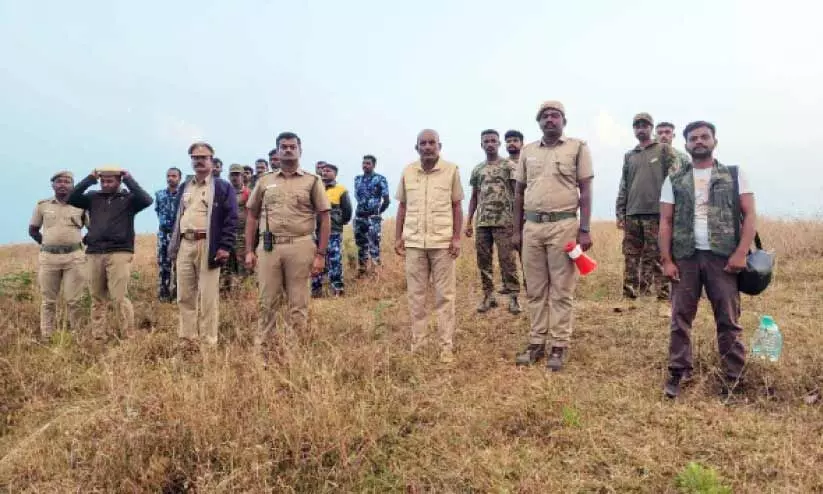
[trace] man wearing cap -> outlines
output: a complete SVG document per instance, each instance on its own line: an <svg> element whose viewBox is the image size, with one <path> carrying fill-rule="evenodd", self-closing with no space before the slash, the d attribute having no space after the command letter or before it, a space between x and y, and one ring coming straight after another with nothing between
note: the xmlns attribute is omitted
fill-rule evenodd
<svg viewBox="0 0 823 494"><path fill-rule="evenodd" d="M430 280L434 287L440 344L440 361L447 364L453 361L453 338L455 327L455 295L456 289L455 262L460 252L460 237L463 219L462 206L463 193L458 167L440 157L441 145L439 135L436 131L427 128L418 134L415 148L420 156L418 160L406 166L397 190L396 197L400 204L397 212L395 250L398 255L405 256L405 269L412 334L412 352L416 351L426 344L428 312L425 304Z"/></svg>
<svg viewBox="0 0 823 494"><path fill-rule="evenodd" d="M246 255L246 266L250 269L257 265L260 311L255 345L266 352L270 347L277 324L277 311L285 301L288 305L288 323L294 331L301 332L307 327L310 279L324 270L330 231L329 220L330 205L320 177L300 169L299 159L302 153L300 137L291 132L282 132L276 140L280 166L277 170L262 176L252 193L247 206L248 215L246 229L247 240L257 232L259 223L260 240L256 253L249 249ZM316 249L313 235L318 221L320 223L318 240Z"/></svg>
<svg viewBox="0 0 823 494"><path fill-rule="evenodd" d="M563 249L568 242L578 243L584 251L591 248L590 225L593 174L591 154L584 140L564 136L563 130L567 122L564 106L558 101L546 101L539 107L536 119L543 133L542 139L528 144L522 149L516 175L516 190L514 216L515 224L513 242L516 247L522 244L522 253L527 282L526 286L531 325L529 344L516 358L517 365L532 365L545 355L547 344L551 344L547 366L553 371L559 371L564 363L572 334L573 295L577 279L576 267ZM524 217L526 222L521 231L521 222Z"/></svg>
<svg viewBox="0 0 823 494"><path fill-rule="evenodd" d="M68 204L86 210L89 216L86 255L91 296L91 333L97 339L104 339L109 336L106 321L106 299L110 300L114 306L121 336L127 335L134 328L134 314L132 304L128 297L128 286L134 251L134 219L137 214L151 205L153 201L150 195L142 189L128 171L114 167L94 170L78 184L67 200ZM100 190L85 192L100 179ZM125 184L129 190L121 190L121 183Z"/></svg>
<svg viewBox="0 0 823 494"><path fill-rule="evenodd" d="M245 267L245 255L246 249L245 240L246 206L251 190L243 184L244 176L244 166L239 164L232 164L229 171L229 180L235 194L237 209L237 218L236 239L230 256L226 263L221 266L221 292L226 293L243 283L249 274Z"/></svg>
<svg viewBox="0 0 823 494"><path fill-rule="evenodd" d="M331 206L330 213L330 233L324 271L312 278L312 297L319 297L323 295L322 289L323 279L327 274L332 296L344 296L343 264L342 260L343 246L342 236L344 227L352 218L352 206L346 187L336 182L338 169L334 164L326 163L320 171L326 194ZM315 236L319 239L319 229Z"/></svg>
<svg viewBox="0 0 823 494"><path fill-rule="evenodd" d="M662 275L658 245L660 200L660 190L665 178L678 161L671 146L652 138L653 118L647 113L638 113L631 122L639 144L625 154L616 205L617 226L625 232L622 247L625 263L623 286L623 297L630 299L649 294L653 285L659 301L669 300L669 281ZM668 308L661 307L661 314L668 315Z"/></svg>
<svg viewBox="0 0 823 494"><path fill-rule="evenodd" d="M79 329L82 316L81 300L85 284L84 268L85 260L81 242L81 229L88 225L87 216L83 210L68 204L67 199L73 187L73 174L68 171L60 171L51 176L51 181L54 197L38 201L29 224L29 234L40 246L38 281L41 293L40 334L42 339L48 340L55 329L55 319L57 300L61 290L67 307L69 325L74 331Z"/></svg>
<svg viewBox="0 0 823 494"><path fill-rule="evenodd" d="M355 242L358 248L358 276L366 275L370 262L372 267L380 265L380 248L382 228L382 215L390 205L390 195L388 183L385 177L374 172L376 164L376 157L372 155L364 155L362 162L363 174L355 177L354 185L357 204L354 221L354 228Z"/></svg>
<svg viewBox="0 0 823 494"><path fill-rule="evenodd" d="M481 131L481 147L486 155L486 160L475 167L471 174L470 183L472 190L465 233L470 238L474 235L473 216L478 210L478 219L476 245L477 264L480 272L484 296L477 308L477 312L484 313L497 306L494 294L493 267L493 250L496 245L501 274L503 293L509 295L510 299L508 309L511 314L519 314L521 309L517 299L520 289L517 273L516 254L511 245L513 220L514 182L515 163L499 156L500 139L498 131L491 129Z"/></svg>
<svg viewBox="0 0 823 494"><path fill-rule="evenodd" d="M173 284L173 263L168 253L168 249L174 225L178 186L182 178L182 173L179 168L173 167L167 170L166 176L167 188L155 192L155 210L158 217L159 225L157 236L157 260L159 268L159 278L158 299L162 302L169 302L176 298L176 289Z"/></svg>
<svg viewBox="0 0 823 494"><path fill-rule="evenodd" d="M692 161L691 160L690 156L678 148L673 145L673 141L676 137L675 132L675 125L669 122L660 122L656 125L655 130L658 141L662 143L671 145L679 161L679 166L684 166Z"/></svg>
<svg viewBox="0 0 823 494"><path fill-rule="evenodd" d="M237 205L235 191L229 183L213 174L213 161L214 149L207 142L196 142L188 148L195 176L184 183L180 189L174 230L170 250L177 265L178 287L179 325L178 335L185 344L189 345L202 340L212 347L218 343L219 305L219 285L220 269L230 258L237 234Z"/></svg>

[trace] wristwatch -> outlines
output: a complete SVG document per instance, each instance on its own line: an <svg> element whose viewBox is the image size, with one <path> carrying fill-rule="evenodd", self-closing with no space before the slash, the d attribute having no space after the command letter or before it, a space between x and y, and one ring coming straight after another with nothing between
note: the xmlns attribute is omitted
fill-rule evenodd
<svg viewBox="0 0 823 494"><path fill-rule="evenodd" d="M580 226L579 229L579 231L586 233L590 233L590 228L588 227Z"/></svg>
<svg viewBox="0 0 823 494"><path fill-rule="evenodd" d="M316 250L316 255L320 256L325 257L327 253L326 250L318 250L320 249Z"/></svg>

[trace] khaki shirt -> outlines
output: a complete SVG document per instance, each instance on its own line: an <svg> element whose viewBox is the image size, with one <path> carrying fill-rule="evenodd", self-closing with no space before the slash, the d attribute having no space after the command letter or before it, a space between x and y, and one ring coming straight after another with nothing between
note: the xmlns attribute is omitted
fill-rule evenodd
<svg viewBox="0 0 823 494"><path fill-rule="evenodd" d="M186 185L183 195L181 199L183 210L180 222L180 232L193 231L206 231L208 228L209 220L208 216L210 203L213 199L210 193L210 187L212 178L209 174L201 185L194 179Z"/></svg>
<svg viewBox="0 0 823 494"><path fill-rule="evenodd" d="M452 204L464 199L458 168L455 164L446 161L441 158L431 171L425 172L420 161L413 162L405 167L395 198L406 205L406 213L403 231L403 237L406 247L432 249L449 248L453 234L453 219Z"/></svg>
<svg viewBox="0 0 823 494"><path fill-rule="evenodd" d="M275 236L300 236L311 235L316 229L317 213L331 210L331 207L322 180L316 175L300 169L290 175L278 170L260 176L245 207L260 219L259 228L260 233L270 230Z"/></svg>
<svg viewBox="0 0 823 494"><path fill-rule="evenodd" d="M579 139L562 136L554 146L547 146L540 140L528 144L522 149L515 176L517 182L526 184L524 207L525 211L554 212L577 211L579 203L578 183L593 176L592 161L590 151L585 142Z"/></svg>
<svg viewBox="0 0 823 494"><path fill-rule="evenodd" d="M42 228L42 245L53 246L63 246L81 244L81 231L83 227L88 225L88 217L84 210L61 202L54 197L39 201L35 207L29 225Z"/></svg>

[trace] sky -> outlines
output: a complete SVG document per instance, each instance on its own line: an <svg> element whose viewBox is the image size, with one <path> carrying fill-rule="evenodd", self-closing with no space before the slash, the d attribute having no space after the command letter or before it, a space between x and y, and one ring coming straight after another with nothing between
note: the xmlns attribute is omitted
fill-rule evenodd
<svg viewBox="0 0 823 494"><path fill-rule="evenodd" d="M612 220L623 154L634 145L631 117L642 110L682 128L690 121L704 119L717 124L717 159L744 169L753 187L760 215L790 218L823 217L820 140L823 131L823 59L817 51L823 42L813 2L793 0L775 2L726 0L679 2L583 0L571 3L545 0L384 2L380 1L139 1L77 2L0 0L0 164L5 172L7 189L0 197L0 243L27 241L27 225L36 201L51 196L49 178L56 170L69 169L81 177L100 165L115 164L129 170L142 186L152 192L165 186L164 171L171 166L191 170L186 150L193 140L207 139L224 162L249 164L266 155L279 131L292 130L303 138L303 166L310 169L318 159L340 166L340 182L351 188L364 154L377 155L377 168L395 188L403 167L417 158L413 148L418 130L434 127L441 135L443 158L459 164L467 195L470 170L484 159L479 132L487 128L522 130L528 142L541 136L534 116L541 101L555 99L564 102L568 123L566 134L589 142L595 169L593 217ZM151 208L137 216L137 232L156 231L157 217Z"/></svg>

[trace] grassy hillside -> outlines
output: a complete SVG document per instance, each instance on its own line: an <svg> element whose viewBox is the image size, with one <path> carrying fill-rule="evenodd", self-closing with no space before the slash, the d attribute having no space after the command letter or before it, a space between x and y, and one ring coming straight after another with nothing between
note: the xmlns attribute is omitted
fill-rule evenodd
<svg viewBox="0 0 823 494"><path fill-rule="evenodd" d="M778 365L751 361L747 368L749 386L743 399L724 405L716 396L718 363L712 320L704 298L694 331L696 379L675 403L662 398L661 386L665 377L668 326L651 298L628 307L620 301L621 260L619 234L610 223L595 226L594 235L599 270L579 284L573 349L563 373L514 367L513 357L526 341L528 315L512 316L500 308L481 318L474 311L480 291L473 248L468 242L458 264L458 326L455 364L439 365L435 353L411 356L402 262L390 250L393 228L388 224L384 238L385 267L376 279L349 284L347 298L312 301L310 333L284 339L280 360L266 370L249 347L256 319L253 289L221 304L221 347L192 356L176 353L177 308L156 303L153 237L140 238L131 287L138 329L120 341L100 346L75 333L46 347L31 340L38 323L35 246L0 247L0 490L11 492L404 492L723 492L823 492L823 356L823 294L823 224L770 222L761 228L765 242L779 253L779 269L772 287L761 297L743 299L746 345L762 313L773 315L785 334L784 354Z"/></svg>

